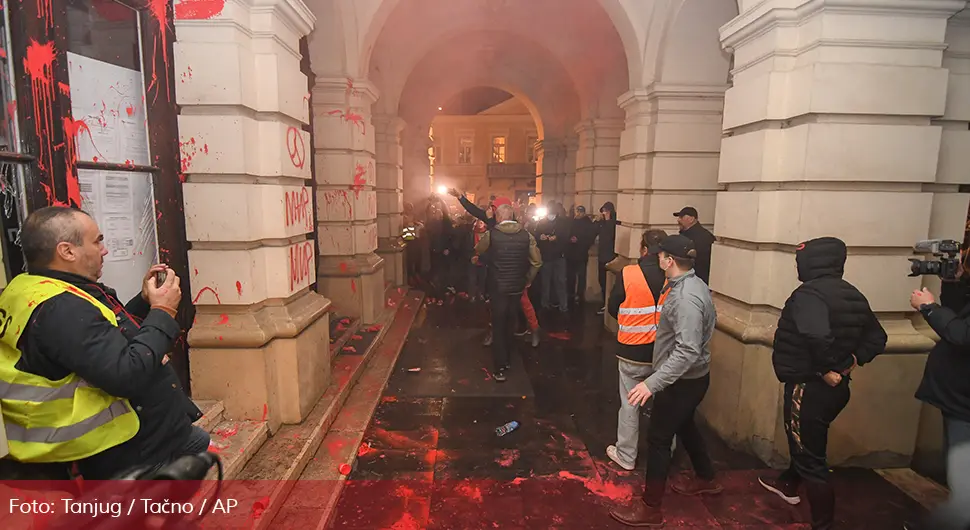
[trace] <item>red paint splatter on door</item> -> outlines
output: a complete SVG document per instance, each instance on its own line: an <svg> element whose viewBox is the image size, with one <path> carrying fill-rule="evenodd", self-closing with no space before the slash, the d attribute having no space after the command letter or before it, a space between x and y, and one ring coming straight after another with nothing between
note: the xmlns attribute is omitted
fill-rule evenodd
<svg viewBox="0 0 970 530"><path fill-rule="evenodd" d="M62 82L58 82L58 88L60 92L64 95L70 96L70 88L68 84Z"/></svg>
<svg viewBox="0 0 970 530"><path fill-rule="evenodd" d="M175 18L178 20L201 20L208 19L220 14L223 10L225 6L225 0L181 0L181 2L175 5Z"/></svg>
<svg viewBox="0 0 970 530"><path fill-rule="evenodd" d="M40 182L47 195L48 204L64 204L55 199L53 189L53 176L51 168L54 148L51 143L53 136L53 112L52 105L54 96L53 85L53 63L56 57L54 46L52 42L41 44L32 38L26 50L24 61L24 68L31 81L31 91L33 107L33 119L36 134L41 144L38 159L38 167L42 173L46 172L50 180L50 185Z"/></svg>
<svg viewBox="0 0 970 530"><path fill-rule="evenodd" d="M45 20L45 26L49 28L53 28L53 15L52 0L36 0L37 10L37 18Z"/></svg>
<svg viewBox="0 0 970 530"><path fill-rule="evenodd" d="M71 117L63 117L63 123L65 142L66 181L68 201L80 208L82 203L78 178L75 168L78 159L77 138L82 132L86 132L91 139L93 145L93 137L89 128L83 119L79 120L75 120Z"/></svg>
<svg viewBox="0 0 970 530"><path fill-rule="evenodd" d="M168 10L172 0L149 0L148 10L151 15L156 21L158 25L158 31L154 39L153 46L153 56L158 57L159 38L160 36L162 51L162 55L164 66L164 74L166 78L166 94L169 86L168 69L169 62L168 53L168 40L169 36L168 17ZM156 68L156 62L152 60L152 80L145 92L150 92L156 84L158 80ZM155 100L160 92L156 87Z"/></svg>

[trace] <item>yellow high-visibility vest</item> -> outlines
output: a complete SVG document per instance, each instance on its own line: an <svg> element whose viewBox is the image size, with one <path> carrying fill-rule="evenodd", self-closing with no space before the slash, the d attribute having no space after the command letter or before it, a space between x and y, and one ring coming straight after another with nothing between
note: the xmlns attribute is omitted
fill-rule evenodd
<svg viewBox="0 0 970 530"><path fill-rule="evenodd" d="M642 270L638 264L625 266L622 271L624 288L626 296L618 311L618 343L629 345L639 345L650 344L655 342L657 327L663 306L669 292L664 290L659 299L655 300Z"/></svg>
<svg viewBox="0 0 970 530"><path fill-rule="evenodd" d="M86 458L128 441L136 435L141 424L128 400L112 396L88 383L73 373L57 381L17 370L16 365L21 357L18 342L33 312L40 303L63 293L71 293L92 303L112 325L117 326L117 319L113 312L89 294L66 282L41 276L21 274L13 279L0 295L0 408L9 447L9 458L28 463L72 462Z"/></svg>

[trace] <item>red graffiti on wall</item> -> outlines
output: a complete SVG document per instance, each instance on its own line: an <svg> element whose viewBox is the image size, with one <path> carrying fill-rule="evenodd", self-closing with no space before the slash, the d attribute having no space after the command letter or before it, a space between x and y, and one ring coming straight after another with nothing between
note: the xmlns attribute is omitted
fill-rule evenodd
<svg viewBox="0 0 970 530"><path fill-rule="evenodd" d="M33 117L35 132L41 144L38 159L38 167L42 173L46 172L51 181L51 185L41 182L47 196L48 204L58 204L53 194L53 181L52 162L54 149L52 145L54 119L52 105L54 97L53 64L56 56L54 46L52 42L41 44L32 38L26 50L24 61L24 68L31 81L31 90L33 106Z"/></svg>
<svg viewBox="0 0 970 530"><path fill-rule="evenodd" d="M175 6L175 18L178 20L202 20L211 18L221 13L225 6L225 0L183 0Z"/></svg>
<svg viewBox="0 0 970 530"><path fill-rule="evenodd" d="M292 226L298 223L308 230L312 230L312 213L311 209L312 205L308 188L304 186L298 191L293 191L285 192L285 208L284 212L285 220L285 226Z"/></svg>
<svg viewBox="0 0 970 530"><path fill-rule="evenodd" d="M289 249L289 259L288 263L289 271L289 281L290 291L293 291L295 287L306 281L314 274L313 265L313 243L307 240L306 242L293 245Z"/></svg>
<svg viewBox="0 0 970 530"><path fill-rule="evenodd" d="M181 79L181 83L185 83L187 79L191 79L193 76L193 71L191 67L192 66L187 66L187 70L181 74L180 75Z"/></svg>
<svg viewBox="0 0 970 530"><path fill-rule="evenodd" d="M37 18L45 20L45 27L53 27L53 15L52 0L36 0L37 10L38 13Z"/></svg>
<svg viewBox="0 0 970 530"><path fill-rule="evenodd" d="M203 293L207 292L211 292L214 296L216 300L217 304L221 305L221 300L217 291L211 287L207 286L203 286L199 291L192 301L193 304L197 304Z"/></svg>
<svg viewBox="0 0 970 530"><path fill-rule="evenodd" d="M242 296L242 285L240 281L236 281L235 283L237 292L239 296Z"/></svg>
<svg viewBox="0 0 970 530"><path fill-rule="evenodd" d="M298 128L292 126L288 128L286 135L286 143L288 152L291 162L295 167L300 169L304 168L306 156L306 149L303 137Z"/></svg>
<svg viewBox="0 0 970 530"><path fill-rule="evenodd" d="M353 209L348 195L346 190L330 190L323 193L323 198L327 206L326 210L329 214L333 214L333 205L339 205L341 209L346 208L348 218L352 217Z"/></svg>
<svg viewBox="0 0 970 530"><path fill-rule="evenodd" d="M340 118L349 123L354 123L360 130L362 135L366 135L366 124L362 115L351 112L350 108L346 112L339 109L328 112L329 115L336 115Z"/></svg>

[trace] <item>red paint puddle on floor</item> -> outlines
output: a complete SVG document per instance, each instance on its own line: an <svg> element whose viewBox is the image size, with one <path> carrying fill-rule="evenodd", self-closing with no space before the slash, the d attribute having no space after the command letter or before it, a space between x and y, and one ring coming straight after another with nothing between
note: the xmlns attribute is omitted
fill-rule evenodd
<svg viewBox="0 0 970 530"><path fill-rule="evenodd" d="M519 450L501 450L501 456L494 461L503 467L510 467L519 457Z"/></svg>
<svg viewBox="0 0 970 530"><path fill-rule="evenodd" d="M383 326L379 324L375 324L367 328L365 331L370 332L376 332L380 331L383 327Z"/></svg>
<svg viewBox="0 0 970 530"><path fill-rule="evenodd" d="M479 504L483 502L483 499L481 490L478 486L474 486L468 483L463 483L454 490L463 496L468 498L474 502Z"/></svg>
<svg viewBox="0 0 970 530"><path fill-rule="evenodd" d="M361 340L364 338L360 335L355 334L350 338L353 340Z"/></svg>
<svg viewBox="0 0 970 530"><path fill-rule="evenodd" d="M216 429L212 431L212 434L223 438L228 438L234 436L238 433L238 425L234 425L233 427L226 429Z"/></svg>
<svg viewBox="0 0 970 530"><path fill-rule="evenodd" d="M357 453L358 457L362 457L372 453L376 453L376 450L370 447L369 443L362 443L359 447Z"/></svg>
<svg viewBox="0 0 970 530"><path fill-rule="evenodd" d="M355 347L351 346L346 346L342 348L342 351L350 353L357 353L357 349Z"/></svg>
<svg viewBox="0 0 970 530"><path fill-rule="evenodd" d="M546 336L557 340L567 341L571 340L571 334L568 332L550 332L545 334Z"/></svg>
<svg viewBox="0 0 970 530"><path fill-rule="evenodd" d="M557 475L561 478L580 481L593 494L618 502L627 501L633 498L634 494L632 485L625 485L612 483L604 481L599 477L591 478L586 478L575 475L567 471L560 471Z"/></svg>
<svg viewBox="0 0 970 530"><path fill-rule="evenodd" d="M490 381L492 378L489 372L486 368L481 368L482 371L485 372L485 381Z"/></svg>
<svg viewBox="0 0 970 530"><path fill-rule="evenodd" d="M398 400L396 396L386 396L382 397L382 402L397 402Z"/></svg>

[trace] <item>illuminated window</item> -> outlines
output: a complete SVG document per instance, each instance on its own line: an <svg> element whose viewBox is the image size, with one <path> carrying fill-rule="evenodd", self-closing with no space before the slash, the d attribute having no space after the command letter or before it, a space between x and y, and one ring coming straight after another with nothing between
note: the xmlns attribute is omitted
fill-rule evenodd
<svg viewBox="0 0 970 530"><path fill-rule="evenodd" d="M492 138L492 155L491 159L492 163L506 163L506 137L502 136L497 136Z"/></svg>
<svg viewBox="0 0 970 530"><path fill-rule="evenodd" d="M472 162L473 140L468 137L461 137L459 143L458 164L471 164Z"/></svg>
<svg viewBox="0 0 970 530"><path fill-rule="evenodd" d="M538 140L536 136L528 136L527 141L526 150L528 163L536 163L536 158L535 154L536 144Z"/></svg>

